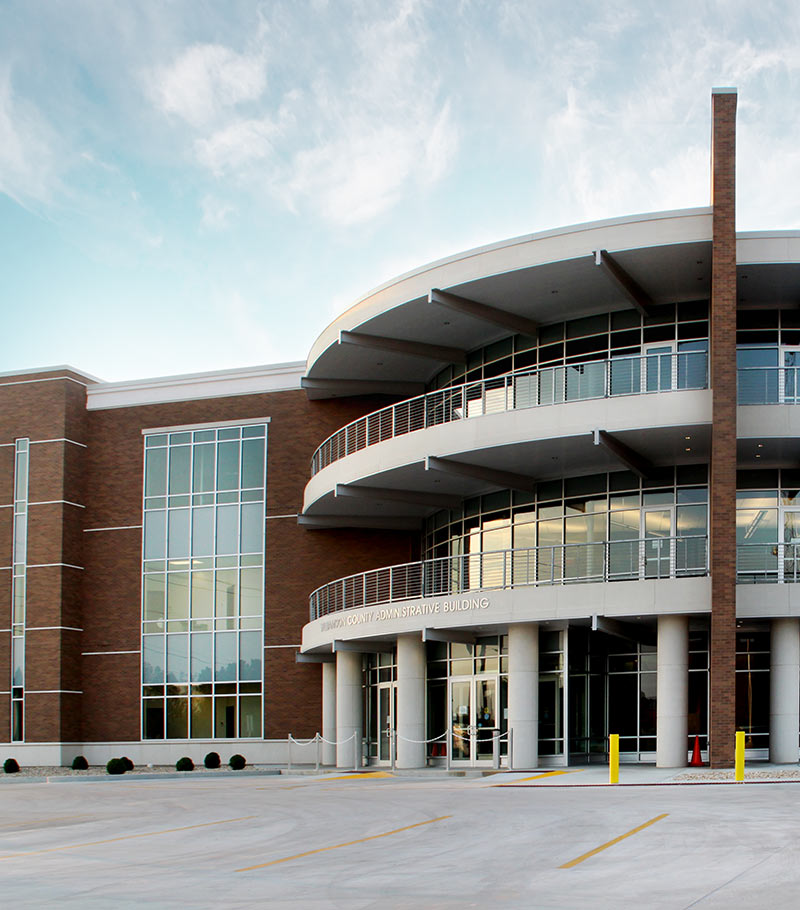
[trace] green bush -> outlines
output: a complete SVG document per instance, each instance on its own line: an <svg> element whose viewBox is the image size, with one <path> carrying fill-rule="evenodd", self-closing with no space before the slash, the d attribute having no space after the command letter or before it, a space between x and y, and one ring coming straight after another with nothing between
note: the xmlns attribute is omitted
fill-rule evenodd
<svg viewBox="0 0 800 910"><path fill-rule="evenodd" d="M207 754L204 759L204 766L209 769L218 769L222 763L218 753L212 751Z"/></svg>
<svg viewBox="0 0 800 910"><path fill-rule="evenodd" d="M176 770L180 772L189 771L194 771L194 764L191 758L183 755L176 763Z"/></svg>
<svg viewBox="0 0 800 910"><path fill-rule="evenodd" d="M86 757L79 755L74 758L71 766L73 770L87 770L89 766Z"/></svg>
<svg viewBox="0 0 800 910"><path fill-rule="evenodd" d="M125 773L128 768L122 758L112 758L107 762L106 769L107 773L113 775L121 775Z"/></svg>
<svg viewBox="0 0 800 910"><path fill-rule="evenodd" d="M243 755L238 754L234 754L229 761L229 765L231 769L235 771L244 769L246 766L246 760Z"/></svg>
<svg viewBox="0 0 800 910"><path fill-rule="evenodd" d="M124 763L127 771L134 771L135 766L131 759L124 755L120 760Z"/></svg>
<svg viewBox="0 0 800 910"><path fill-rule="evenodd" d="M3 768L4 772L8 774L12 773L16 773L20 770L19 766L17 762L14 758L9 758L4 761Z"/></svg>

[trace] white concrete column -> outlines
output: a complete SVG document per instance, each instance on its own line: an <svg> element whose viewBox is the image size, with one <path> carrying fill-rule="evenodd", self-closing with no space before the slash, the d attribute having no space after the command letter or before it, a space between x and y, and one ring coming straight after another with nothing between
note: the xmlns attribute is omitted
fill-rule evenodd
<svg viewBox="0 0 800 910"><path fill-rule="evenodd" d="M539 630L537 623L520 623L509 626L508 720L508 726L512 733L512 759L514 769L532 769L538 767L538 744Z"/></svg>
<svg viewBox="0 0 800 910"><path fill-rule="evenodd" d="M658 617L657 660L657 767L686 767L688 754L688 640L689 624L687 615L666 615Z"/></svg>
<svg viewBox="0 0 800 910"><path fill-rule="evenodd" d="M336 666L334 662L322 662L322 737L330 742L322 742L321 757L322 765L332 765L336 763L336 747L333 743L337 740L336 717Z"/></svg>
<svg viewBox="0 0 800 910"><path fill-rule="evenodd" d="M396 719L397 741L396 763L398 768L420 768L426 766L426 745L420 742L409 742L408 740L421 741L425 739L425 697L426 653L424 644L419 633L408 635L399 635L397 641L397 715Z"/></svg>
<svg viewBox="0 0 800 910"><path fill-rule="evenodd" d="M363 710L362 693L362 656L360 652L344 651L336 651L336 738L337 742L336 753L336 764L338 768L353 768L357 756L359 766L361 760L360 745L363 734L362 719ZM352 737L355 733L355 747Z"/></svg>
<svg viewBox="0 0 800 910"><path fill-rule="evenodd" d="M799 754L798 741L800 726L800 621L796 618L772 619L771 629L770 706L770 761L774 763L797 763Z"/></svg>

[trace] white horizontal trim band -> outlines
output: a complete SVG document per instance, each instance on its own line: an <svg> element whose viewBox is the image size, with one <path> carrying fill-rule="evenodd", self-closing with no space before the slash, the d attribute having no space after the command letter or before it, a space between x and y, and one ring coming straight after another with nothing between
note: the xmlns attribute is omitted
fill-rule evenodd
<svg viewBox="0 0 800 910"><path fill-rule="evenodd" d="M139 650L120 650L116 651L106 651L86 652L82 652L82 656L116 655L127 654L139 654L142 652Z"/></svg>
<svg viewBox="0 0 800 910"><path fill-rule="evenodd" d="M299 513L294 513L292 514L270 515L266 515L265 517L267 520L272 519L278 519L297 518Z"/></svg>
<svg viewBox="0 0 800 910"><path fill-rule="evenodd" d="M52 563L48 564L28 564L26 567L27 569L44 567L67 567L80 570L84 570L84 567L79 566L71 564L61 563Z"/></svg>
<svg viewBox="0 0 800 910"><path fill-rule="evenodd" d="M143 525L134 525L132 526L119 526L107 527L95 528L83 529L85 533L91 532L112 531L131 529L141 529Z"/></svg>
<svg viewBox="0 0 800 910"><path fill-rule="evenodd" d="M265 649L281 649L281 648L285 649L289 648L298 649L302 646L299 644L285 644L281 645L264 645Z"/></svg>
<svg viewBox="0 0 800 910"><path fill-rule="evenodd" d="M25 632L32 631L66 630L71 631L81 632L85 631L81 628L76 627L58 626L54 626L50 627L26 627Z"/></svg>
<svg viewBox="0 0 800 910"><path fill-rule="evenodd" d="M61 438L57 438L41 440L32 440L30 443L31 445L36 444L41 444L59 442L71 443L72 444L84 448L88 448L87 445L65 437Z"/></svg>
<svg viewBox="0 0 800 910"><path fill-rule="evenodd" d="M80 381L68 376L56 376L50 377L36 379L22 380L0 383L0 386L12 386L22 384L28 384L58 381L71 381L85 388L88 388L88 384Z"/></svg>
<svg viewBox="0 0 800 910"><path fill-rule="evenodd" d="M181 425L142 429L142 435L151 435L172 432L179 432L230 427L235 426L246 426L262 424L271 422L271 417L258 417L209 423Z"/></svg>
<svg viewBox="0 0 800 910"><path fill-rule="evenodd" d="M0 505L0 508L13 508L15 504L11 503L9 504L4 504Z"/></svg>
<svg viewBox="0 0 800 910"><path fill-rule="evenodd" d="M81 504L70 501L64 500L52 500L50 501L29 502L27 506L34 506L50 504L65 504L84 509L87 507Z"/></svg>

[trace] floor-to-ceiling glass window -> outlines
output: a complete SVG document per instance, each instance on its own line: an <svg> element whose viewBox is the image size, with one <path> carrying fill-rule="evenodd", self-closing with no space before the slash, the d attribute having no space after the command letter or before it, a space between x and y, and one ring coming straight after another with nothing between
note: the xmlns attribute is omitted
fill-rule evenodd
<svg viewBox="0 0 800 910"><path fill-rule="evenodd" d="M147 739L222 738L258 737L262 736L264 534L266 474L266 422L257 422L149 433L145 434L142 641L142 736Z"/></svg>
<svg viewBox="0 0 800 910"><path fill-rule="evenodd" d="M367 752L370 761L387 762L391 760L392 737L396 728L397 681L396 651L366 655L366 703L365 707Z"/></svg>
<svg viewBox="0 0 800 910"><path fill-rule="evenodd" d="M745 744L748 749L767 749L769 745L770 698L769 693L770 671L770 633L768 628L754 627L750 629L738 631L736 637L736 729L745 731Z"/></svg>

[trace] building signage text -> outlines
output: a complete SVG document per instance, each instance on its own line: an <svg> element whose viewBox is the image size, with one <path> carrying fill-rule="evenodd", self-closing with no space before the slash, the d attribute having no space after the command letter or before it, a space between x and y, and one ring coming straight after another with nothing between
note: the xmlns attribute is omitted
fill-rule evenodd
<svg viewBox="0 0 800 910"><path fill-rule="evenodd" d="M405 604L343 613L322 621L320 628L323 632L333 629L337 629L370 623L415 617L429 616L488 609L491 601L486 597L479 598L461 598L418 604Z"/></svg>

